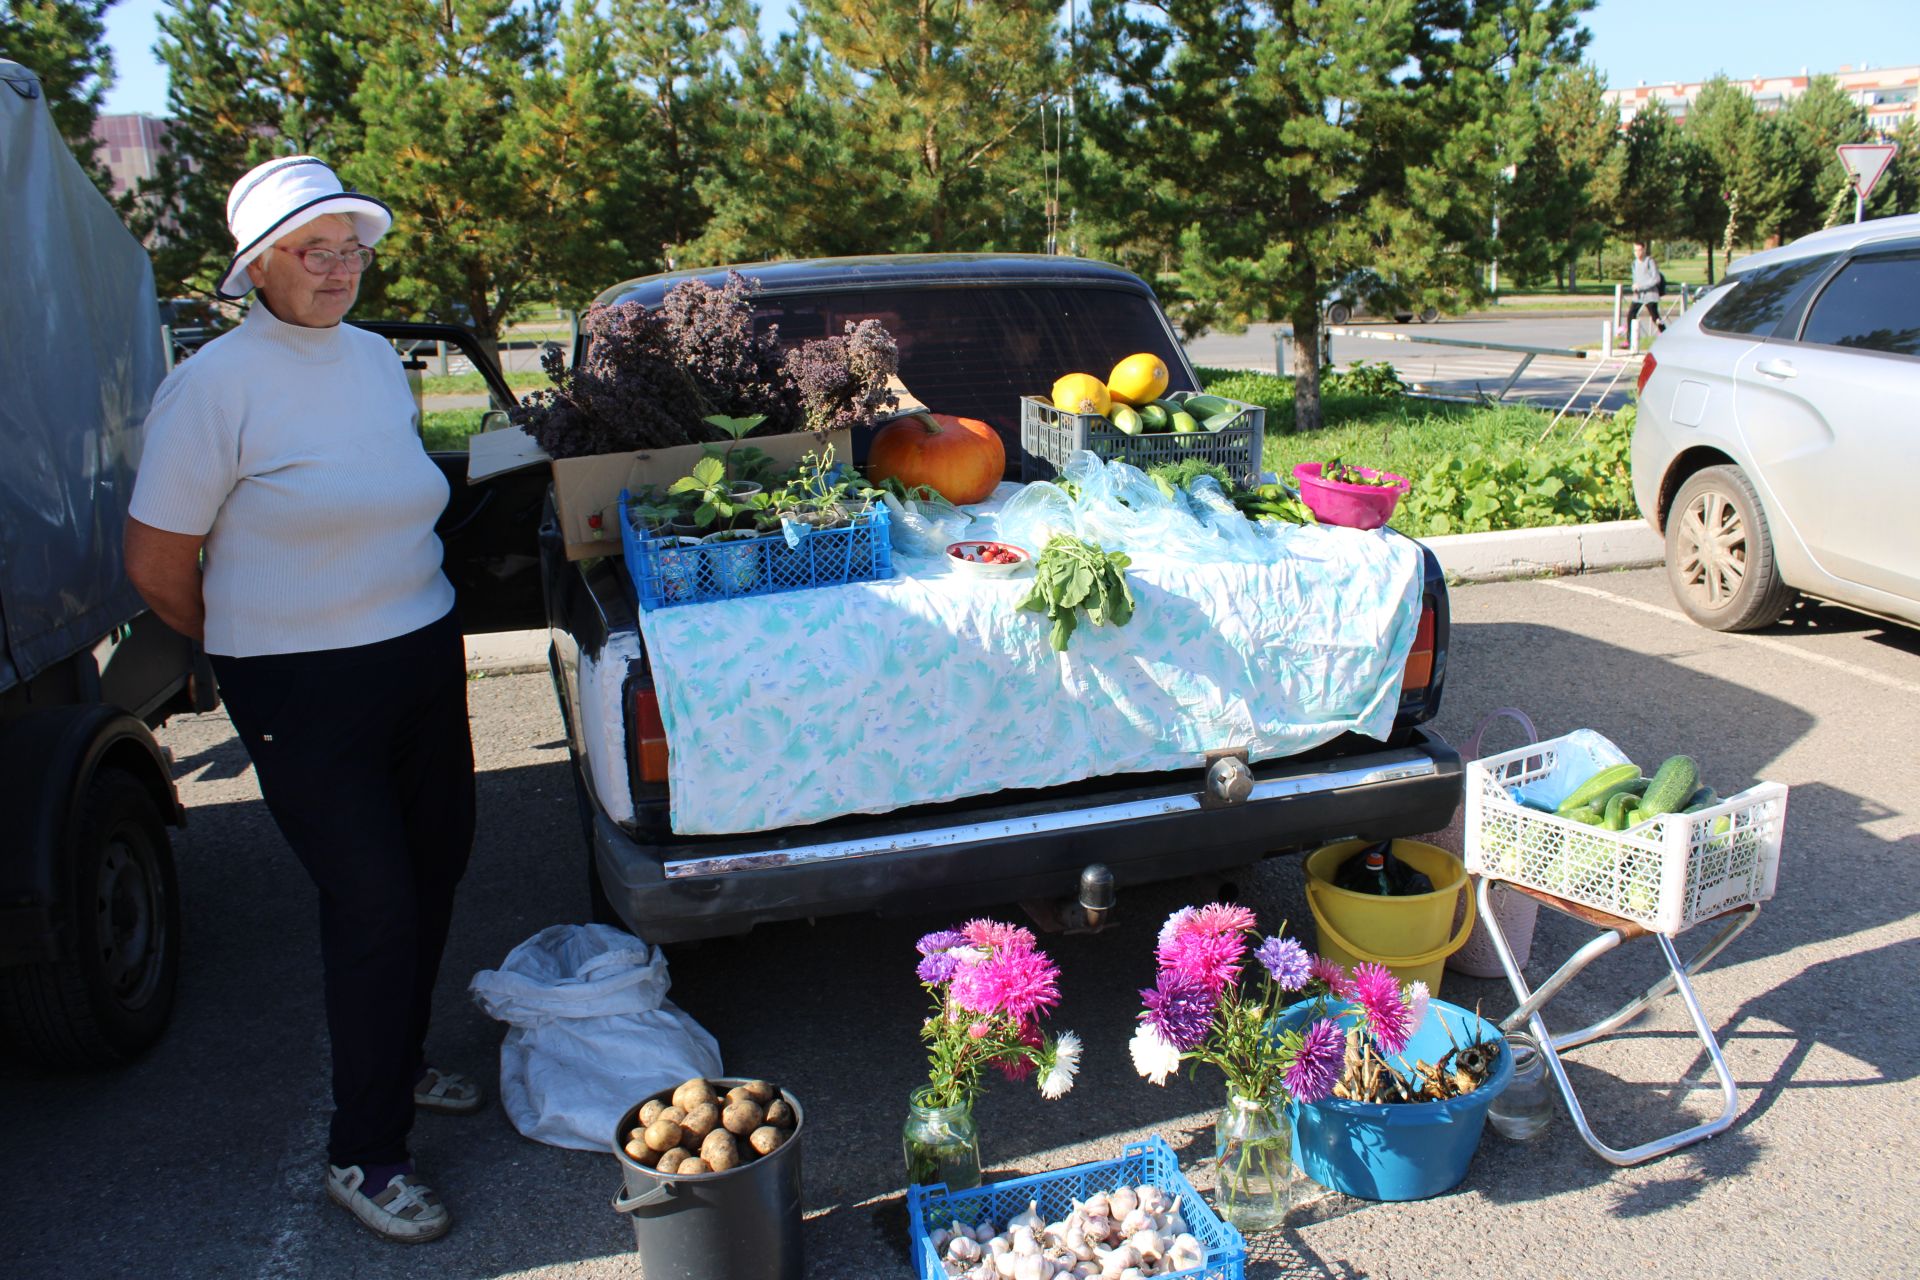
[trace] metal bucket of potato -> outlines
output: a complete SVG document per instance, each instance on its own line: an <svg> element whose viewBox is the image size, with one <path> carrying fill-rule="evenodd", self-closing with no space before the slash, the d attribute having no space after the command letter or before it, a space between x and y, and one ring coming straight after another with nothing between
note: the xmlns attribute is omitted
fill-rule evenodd
<svg viewBox="0 0 1920 1280"><path fill-rule="evenodd" d="M657 1162L662 1154L646 1148L639 1116L649 1103L669 1101L677 1090L669 1088L642 1100L622 1115L611 1143L624 1171L623 1191L613 1199L613 1209L632 1218L641 1270L648 1280L800 1280L803 1273L801 1187L803 1112L797 1100L783 1088L776 1093L792 1112L791 1134L772 1151L726 1169L684 1175L660 1172L647 1158ZM755 1082L740 1078L712 1078L707 1082L720 1094ZM629 1153L629 1143L638 1141L643 1151L641 1158Z"/></svg>

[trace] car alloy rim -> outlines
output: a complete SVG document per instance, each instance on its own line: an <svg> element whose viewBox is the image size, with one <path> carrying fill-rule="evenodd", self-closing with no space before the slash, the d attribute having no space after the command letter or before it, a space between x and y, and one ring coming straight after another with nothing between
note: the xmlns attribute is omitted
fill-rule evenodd
<svg viewBox="0 0 1920 1280"><path fill-rule="evenodd" d="M123 1008L141 1008L151 997L160 979L165 923L158 899L159 881L146 851L117 834L102 857L96 888L97 925L95 938L107 987Z"/></svg>
<svg viewBox="0 0 1920 1280"><path fill-rule="evenodd" d="M1747 533L1737 506L1723 493L1709 489L1697 494L1683 513L1679 530L1679 556L1678 573L1690 596L1703 607L1716 610L1728 607L1743 586L1747 565Z"/></svg>

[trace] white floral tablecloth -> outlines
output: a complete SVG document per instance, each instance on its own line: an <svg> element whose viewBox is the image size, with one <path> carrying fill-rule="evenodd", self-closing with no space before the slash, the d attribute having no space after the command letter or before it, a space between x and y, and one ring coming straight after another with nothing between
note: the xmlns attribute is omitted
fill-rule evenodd
<svg viewBox="0 0 1920 1280"><path fill-rule="evenodd" d="M1128 577L1138 608L1126 627L1080 625L1063 654L1050 649L1045 616L1015 609L1033 578L985 579L956 572L944 559L897 557L891 580L653 610L641 620L670 745L671 827L681 834L747 833L1023 787L1052 786L1101 775L1195 767L1211 749L1245 747L1255 761L1296 754L1350 731L1384 739L1396 715L1403 669L1417 628L1422 570L1418 545L1394 534L1317 527L1261 526L1258 558L1205 563L1135 547Z"/></svg>

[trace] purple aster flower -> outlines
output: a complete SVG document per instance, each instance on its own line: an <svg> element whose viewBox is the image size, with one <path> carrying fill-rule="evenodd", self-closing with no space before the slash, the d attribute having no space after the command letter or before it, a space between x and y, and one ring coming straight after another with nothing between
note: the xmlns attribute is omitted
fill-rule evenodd
<svg viewBox="0 0 1920 1280"><path fill-rule="evenodd" d="M1303 989L1311 977L1311 960L1299 942L1291 938L1268 937L1256 951L1256 958L1282 990L1291 992Z"/></svg>
<svg viewBox="0 0 1920 1280"><path fill-rule="evenodd" d="M929 956L967 946L968 942L965 936L957 931L949 930L941 930L924 935L916 945L916 949L922 956Z"/></svg>
<svg viewBox="0 0 1920 1280"><path fill-rule="evenodd" d="M1166 1042L1183 1051L1193 1049L1203 1042L1211 1029L1216 997L1202 982L1171 972L1163 971L1159 976L1156 988L1140 991L1147 1012L1142 1016Z"/></svg>
<svg viewBox="0 0 1920 1280"><path fill-rule="evenodd" d="M1413 1031L1410 1013L1397 981L1389 970L1379 964L1368 962L1355 966L1350 999L1366 1014L1369 1031L1384 1054L1393 1055L1401 1053Z"/></svg>
<svg viewBox="0 0 1920 1280"><path fill-rule="evenodd" d="M1285 1076L1285 1087L1294 1098L1303 1102L1315 1101L1330 1096L1345 1069L1345 1036L1333 1020L1322 1019L1314 1022L1306 1032L1302 1045Z"/></svg>
<svg viewBox="0 0 1920 1280"><path fill-rule="evenodd" d="M960 958L948 952L940 951L928 955L920 961L916 969L917 976L922 983L929 985L937 985L950 981L961 964Z"/></svg>

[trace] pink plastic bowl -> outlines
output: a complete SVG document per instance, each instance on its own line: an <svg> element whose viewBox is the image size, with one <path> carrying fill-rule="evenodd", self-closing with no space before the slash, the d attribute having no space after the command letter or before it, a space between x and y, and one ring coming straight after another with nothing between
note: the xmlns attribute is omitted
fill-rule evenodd
<svg viewBox="0 0 1920 1280"><path fill-rule="evenodd" d="M1394 481L1394 488L1351 484L1321 478L1322 462L1296 464L1293 472L1302 500L1319 522L1364 530L1379 528L1388 521L1400 497L1410 490L1410 483L1400 476L1363 467L1350 468L1366 475Z"/></svg>

